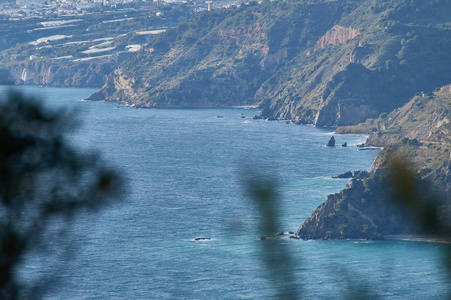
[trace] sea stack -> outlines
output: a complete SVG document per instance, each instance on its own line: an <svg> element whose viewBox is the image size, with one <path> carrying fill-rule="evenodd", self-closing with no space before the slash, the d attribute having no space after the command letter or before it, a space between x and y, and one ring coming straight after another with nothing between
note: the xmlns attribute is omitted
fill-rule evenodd
<svg viewBox="0 0 451 300"><path fill-rule="evenodd" d="M335 138L332 136L326 145L326 146L330 147L334 147L335 145Z"/></svg>

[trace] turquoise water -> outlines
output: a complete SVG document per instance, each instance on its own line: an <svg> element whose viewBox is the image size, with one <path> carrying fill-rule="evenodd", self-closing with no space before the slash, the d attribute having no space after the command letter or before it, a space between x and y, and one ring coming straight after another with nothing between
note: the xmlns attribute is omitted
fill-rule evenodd
<svg viewBox="0 0 451 300"><path fill-rule="evenodd" d="M79 101L96 90L21 87L24 92L45 97L49 106L76 107L82 122L81 128L71 138L75 146L84 149L96 149L127 178L130 193L121 203L108 208L99 214L82 217L72 228L78 247L76 256L66 268L61 286L47 293L46 299L272 299L277 294L262 262L262 241L255 239L261 235L258 229L259 212L246 197L242 187L241 176L246 166L254 166L277 179L279 186L280 231L296 231L299 226L327 196L345 187L347 180L330 178L335 175L350 170L369 169L377 151L357 151L355 145L366 140L361 136L335 136L338 144L347 142L350 147L323 147L334 130L251 119L259 111L252 109L201 109L161 110L129 108L112 103ZM414 299L447 298L448 277L442 263L443 244L400 241L308 241L283 239L276 242L287 247L292 257L289 264L302 297L313 299L334 299L347 296L353 290L366 291L373 296L390 299ZM22 271L25 277L40 273L39 263L27 260ZM209 241L194 241L198 237L209 237Z"/></svg>

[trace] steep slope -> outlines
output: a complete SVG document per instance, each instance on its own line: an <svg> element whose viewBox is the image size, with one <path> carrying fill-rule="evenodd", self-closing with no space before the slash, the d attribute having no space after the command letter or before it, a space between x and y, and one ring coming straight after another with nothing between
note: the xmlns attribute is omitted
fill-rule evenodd
<svg viewBox="0 0 451 300"><path fill-rule="evenodd" d="M402 160L409 162L414 178L412 196L426 201L428 207L436 213L436 217L439 221L444 223L448 222L444 216L451 206L451 165L450 160L451 138L450 134L451 126L450 118L451 98L451 85L447 85L429 95L420 94L403 106L382 119L378 119L361 126L373 132L369 138L367 144L385 147L372 166L370 175L362 180L358 179L353 179L344 190L339 193L329 196L326 202L316 209L314 213L302 224L297 233L301 238L308 239L371 238L381 238L386 235L393 234L418 233L422 232L407 215L405 209L401 210L398 206L399 201L395 201L398 194L397 178L391 173L397 170L389 168L390 162ZM373 127L367 125L371 123Z"/></svg>
<svg viewBox="0 0 451 300"><path fill-rule="evenodd" d="M295 1L252 3L233 8L202 13L162 36L142 54L122 64L108 79L102 90L90 98L132 102L141 107L191 107L259 104L264 118L274 117L293 120L298 123L311 123L321 126L336 126L357 124L403 105L418 91L431 92L451 79L451 61L449 55L451 40L451 22L445 12L451 10L451 0L425 1L416 0L393 1L368 0L352 1Z"/></svg>
<svg viewBox="0 0 451 300"><path fill-rule="evenodd" d="M239 105L260 103L259 99L255 98L256 92L264 82L291 61L300 52L305 51L325 34L340 19L357 5L359 1L346 1L347 7L338 2L315 1L312 5L306 1L266 2L260 5L254 2L236 7L198 14L186 23L167 33L154 43L141 55L124 63L116 70L102 90L90 98L133 102L139 106L148 107L190 107Z"/></svg>
<svg viewBox="0 0 451 300"><path fill-rule="evenodd" d="M337 31L335 26L309 51L300 54L285 68L273 76L274 85L271 79L263 84L257 94L269 108L268 112L280 118L296 118L300 122L313 123L319 126L339 126L357 124L371 117L376 117L383 112L388 112L408 101L418 91L432 92L436 87L449 83L451 61L448 54L451 43L450 19L440 9L451 9L451 1L366 1L339 21L340 28L348 28L347 38L338 43L343 35L343 30ZM434 23L423 24L433 19Z"/></svg>

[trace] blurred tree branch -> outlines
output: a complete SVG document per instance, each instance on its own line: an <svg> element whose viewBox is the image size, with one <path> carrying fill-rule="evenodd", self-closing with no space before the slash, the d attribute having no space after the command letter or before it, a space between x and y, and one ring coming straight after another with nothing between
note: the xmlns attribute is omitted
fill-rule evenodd
<svg viewBox="0 0 451 300"><path fill-rule="evenodd" d="M296 255L296 260L292 257L288 246L284 240L275 238L262 240L261 247L263 263L268 271L268 279L274 287L279 299L300 299L301 295L299 291L300 287L296 280L294 272L298 267L300 254ZM250 170L248 169L243 174L244 187L261 215L259 224L260 232L267 236L272 236L280 231L278 204L279 196L277 192L278 183L276 179L270 176L265 175L254 169Z"/></svg>
<svg viewBox="0 0 451 300"><path fill-rule="evenodd" d="M0 299L39 298L46 286L44 278L36 282L31 286L24 286L17 277L17 266L30 251L38 248L45 249L51 242L59 247L63 247L58 240L58 234L65 233L72 219L82 212L95 211L120 196L125 188L118 173L107 166L97 154L84 154L71 148L65 138L66 134L75 128L74 114L63 110L54 111L45 109L41 102L16 92L10 92L6 99L0 100ZM52 270L44 270L48 275Z"/></svg>

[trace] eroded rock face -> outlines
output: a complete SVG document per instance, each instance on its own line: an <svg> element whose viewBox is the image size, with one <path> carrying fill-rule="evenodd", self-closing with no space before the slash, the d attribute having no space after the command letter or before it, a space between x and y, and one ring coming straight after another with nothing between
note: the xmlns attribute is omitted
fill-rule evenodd
<svg viewBox="0 0 451 300"><path fill-rule="evenodd" d="M313 47L314 51L325 48L328 45L335 45L344 44L348 41L353 39L360 35L359 29L349 28L338 25L335 25L332 29L327 32L323 37L321 37Z"/></svg>

